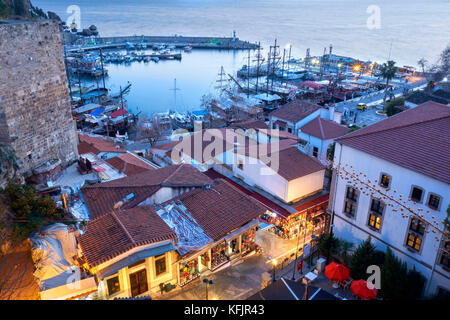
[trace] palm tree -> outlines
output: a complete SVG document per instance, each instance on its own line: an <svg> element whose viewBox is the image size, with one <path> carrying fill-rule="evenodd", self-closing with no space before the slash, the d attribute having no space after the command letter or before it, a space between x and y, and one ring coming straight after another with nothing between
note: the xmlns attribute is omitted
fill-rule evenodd
<svg viewBox="0 0 450 320"><path fill-rule="evenodd" d="M397 74L398 69L395 65L395 61L389 60L391 61L387 61L387 63L383 63L381 67L380 68L380 72L383 79L386 79L386 85L384 97L383 102L383 108L385 108L386 102L387 93L389 85L390 80L394 79L396 72Z"/></svg>
<svg viewBox="0 0 450 320"><path fill-rule="evenodd" d="M422 58L417 61L419 62L417 62L419 66L421 66L423 74L425 73L425 65L429 62L424 58L422 56Z"/></svg>

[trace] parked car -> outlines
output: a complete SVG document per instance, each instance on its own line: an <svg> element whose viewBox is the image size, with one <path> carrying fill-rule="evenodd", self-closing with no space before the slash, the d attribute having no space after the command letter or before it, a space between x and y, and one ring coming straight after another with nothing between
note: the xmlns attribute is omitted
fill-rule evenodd
<svg viewBox="0 0 450 320"><path fill-rule="evenodd" d="M368 108L367 104L363 103L358 103L357 107L355 108L359 110L364 110Z"/></svg>

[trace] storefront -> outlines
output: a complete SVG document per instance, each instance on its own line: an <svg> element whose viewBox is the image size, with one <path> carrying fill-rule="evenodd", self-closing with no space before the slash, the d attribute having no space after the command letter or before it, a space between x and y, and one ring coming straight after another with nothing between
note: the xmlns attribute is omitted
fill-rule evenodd
<svg viewBox="0 0 450 320"><path fill-rule="evenodd" d="M228 242L224 240L224 241L217 244L211 248L211 271L213 271L223 265L229 261L229 257L227 254L229 247L229 246Z"/></svg>
<svg viewBox="0 0 450 320"><path fill-rule="evenodd" d="M199 262L199 258L194 258L186 262L179 263L180 286L184 286L186 284L199 277L200 275Z"/></svg>
<svg viewBox="0 0 450 320"><path fill-rule="evenodd" d="M326 230L327 217L326 208L328 205L328 193L315 199L297 206L295 208L297 212L286 217L282 217L272 212L268 212L260 217L262 221L273 226L267 230L282 238L291 240L296 238L299 231L303 236L305 227L310 235L314 233L317 237Z"/></svg>
<svg viewBox="0 0 450 320"><path fill-rule="evenodd" d="M256 227L254 227L241 235L241 256L245 256L257 249L257 245L255 241L256 231Z"/></svg>

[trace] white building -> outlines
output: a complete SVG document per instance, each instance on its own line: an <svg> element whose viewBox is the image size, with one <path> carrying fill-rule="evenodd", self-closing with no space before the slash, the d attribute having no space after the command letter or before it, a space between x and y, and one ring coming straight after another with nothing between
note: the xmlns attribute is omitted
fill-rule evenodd
<svg viewBox="0 0 450 320"><path fill-rule="evenodd" d="M240 148L235 151L236 157L236 161L233 165L233 175L245 182L246 184L257 187L271 194L285 203L290 203L295 202L321 192L323 189L324 181L325 167L316 159L300 152L296 145L296 141L287 139L281 141L275 145L275 143L254 145L246 148Z"/></svg>
<svg viewBox="0 0 450 320"><path fill-rule="evenodd" d="M322 163L326 164L326 157L329 146L333 143L335 139L347 133L350 129L333 121L321 118L319 115L316 118L301 127L298 132L298 136L307 143L301 147L300 150L309 155L320 159Z"/></svg>
<svg viewBox="0 0 450 320"><path fill-rule="evenodd" d="M329 207L333 215L333 230L337 237L358 244L370 236L377 248L384 251L388 245L397 256L407 263L410 268L414 267L427 278L424 295L447 294L450 289L450 266L448 256L450 245L447 233L437 232L444 229L443 221L446 217L450 201L450 107L433 102L428 102L415 108L398 114L380 122L337 139L334 160L335 171L333 178ZM426 223L420 224L418 217L430 222L436 225Z"/></svg>

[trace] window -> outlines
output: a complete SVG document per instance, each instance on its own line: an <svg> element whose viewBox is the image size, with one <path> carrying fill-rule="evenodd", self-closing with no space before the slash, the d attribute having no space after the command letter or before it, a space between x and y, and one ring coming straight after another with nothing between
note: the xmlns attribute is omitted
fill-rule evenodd
<svg viewBox="0 0 450 320"><path fill-rule="evenodd" d="M313 147L313 156L316 157L317 157L318 153L318 148L317 147Z"/></svg>
<svg viewBox="0 0 450 320"><path fill-rule="evenodd" d="M368 224L371 227L379 231L381 227L382 217L384 209L385 206L383 202L377 199L372 199L369 213Z"/></svg>
<svg viewBox="0 0 450 320"><path fill-rule="evenodd" d="M243 165L243 161L244 160L240 159L238 161L238 168L241 170L243 170L244 164Z"/></svg>
<svg viewBox="0 0 450 320"><path fill-rule="evenodd" d="M430 208L434 210L439 210L440 207L441 197L435 194L431 193L429 195L428 202L429 203L427 203Z"/></svg>
<svg viewBox="0 0 450 320"><path fill-rule="evenodd" d="M407 241L406 245L410 248L416 251L420 251L421 245L423 241L423 238L425 230L425 223L419 219L415 218L411 218L410 224L408 232Z"/></svg>
<svg viewBox="0 0 450 320"><path fill-rule="evenodd" d="M111 295L112 295L120 291L120 287L119 278L120 277L116 276L112 278L111 278L106 281L107 282L108 294Z"/></svg>
<svg viewBox="0 0 450 320"><path fill-rule="evenodd" d="M292 133L292 128L288 128L288 132L291 133Z"/></svg>
<svg viewBox="0 0 450 320"><path fill-rule="evenodd" d="M419 187L412 186L411 196L410 197L412 201L416 202L420 202L422 201L423 191L424 190Z"/></svg>
<svg viewBox="0 0 450 320"><path fill-rule="evenodd" d="M447 238L442 248L443 251L442 252L440 260L440 265L444 267L446 269L450 270L450 247L450 238Z"/></svg>
<svg viewBox="0 0 450 320"><path fill-rule="evenodd" d="M276 129L276 124L274 123L273 125L273 129Z"/></svg>
<svg viewBox="0 0 450 320"><path fill-rule="evenodd" d="M371 206L371 211L380 215L382 215L384 208L384 203L381 201L376 199L372 199Z"/></svg>
<svg viewBox="0 0 450 320"><path fill-rule="evenodd" d="M386 174L382 174L380 180L380 186L384 187L385 188L389 188L391 180L391 176L390 176Z"/></svg>
<svg viewBox="0 0 450 320"><path fill-rule="evenodd" d="M357 207L357 192L355 188L351 187L347 187L346 197L344 207L344 213L353 217L356 213Z"/></svg>
<svg viewBox="0 0 450 320"><path fill-rule="evenodd" d="M155 256L155 266L156 276L158 276L166 272L166 259L165 254L161 254L163 255Z"/></svg>
<svg viewBox="0 0 450 320"><path fill-rule="evenodd" d="M349 199L355 201L357 200L357 190L355 188L351 187L347 187L347 192L346 196L348 200Z"/></svg>

